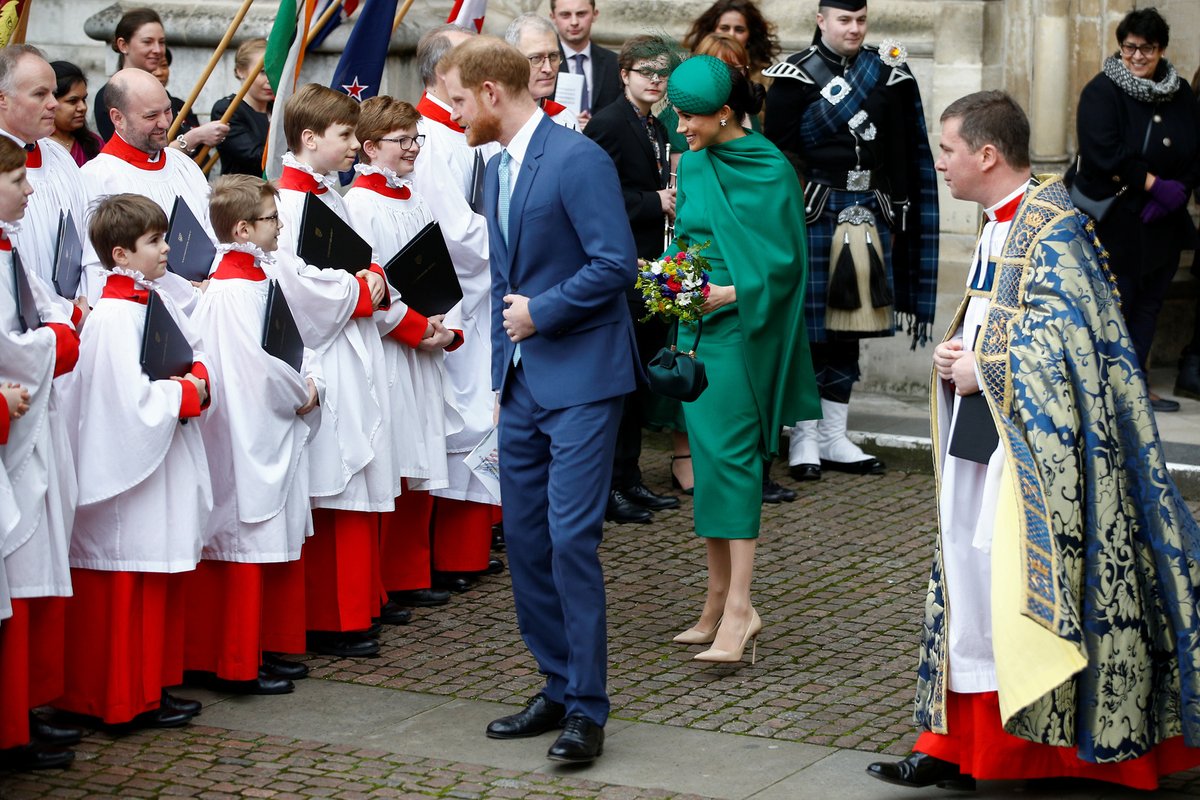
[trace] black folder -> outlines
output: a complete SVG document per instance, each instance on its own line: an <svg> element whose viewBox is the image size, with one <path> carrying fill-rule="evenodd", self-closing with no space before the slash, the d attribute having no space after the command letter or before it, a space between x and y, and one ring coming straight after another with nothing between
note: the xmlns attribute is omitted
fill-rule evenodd
<svg viewBox="0 0 1200 800"><path fill-rule="evenodd" d="M261 346L266 353L285 362L295 370L300 373L303 357L303 341L284 294L277 281L272 280L269 287Z"/></svg>
<svg viewBox="0 0 1200 800"><path fill-rule="evenodd" d="M436 221L428 224L395 255L384 268L390 282L400 293L402 300L418 312L426 316L444 314L463 298L463 293L439 225Z"/></svg>
<svg viewBox="0 0 1200 800"><path fill-rule="evenodd" d="M999 434L996 428L984 394L981 392L961 397L949 447L949 454L955 457L983 464L988 464L999 442Z"/></svg>
<svg viewBox="0 0 1200 800"><path fill-rule="evenodd" d="M183 376L190 372L194 362L194 354L191 346L157 293L152 290L149 294L144 327L140 362L144 372L153 380L160 380Z"/></svg>
<svg viewBox="0 0 1200 800"><path fill-rule="evenodd" d="M370 245L347 223L314 194L310 192L306 196L301 219L297 255L306 263L319 268L332 268L341 269L353 274L370 267L372 254Z"/></svg>
<svg viewBox="0 0 1200 800"><path fill-rule="evenodd" d="M168 234L168 243L171 249L168 255L168 266L171 271L190 281L199 282L208 279L216 253L216 248L208 234L182 197L177 197L172 209Z"/></svg>
<svg viewBox="0 0 1200 800"><path fill-rule="evenodd" d="M53 281L57 292L63 297L69 300L75 300L77 296L82 272L83 248L73 216L68 208L61 213L56 242L56 249L53 272Z"/></svg>
<svg viewBox="0 0 1200 800"><path fill-rule="evenodd" d="M477 214L483 214L483 199L485 172L486 168L484 160L480 151L476 150L474 156L468 199L471 210Z"/></svg>
<svg viewBox="0 0 1200 800"><path fill-rule="evenodd" d="M14 247L12 251L12 266L14 282L17 316L22 333L40 327L41 320L28 276L18 252Z"/></svg>

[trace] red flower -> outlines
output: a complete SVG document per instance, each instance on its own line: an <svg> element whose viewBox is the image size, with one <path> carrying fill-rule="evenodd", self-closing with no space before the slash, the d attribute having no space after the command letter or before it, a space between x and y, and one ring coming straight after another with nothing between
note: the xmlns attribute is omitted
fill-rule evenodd
<svg viewBox="0 0 1200 800"><path fill-rule="evenodd" d="M667 281L666 286L672 291L677 293L683 290L682 284L677 278L673 277Z"/></svg>

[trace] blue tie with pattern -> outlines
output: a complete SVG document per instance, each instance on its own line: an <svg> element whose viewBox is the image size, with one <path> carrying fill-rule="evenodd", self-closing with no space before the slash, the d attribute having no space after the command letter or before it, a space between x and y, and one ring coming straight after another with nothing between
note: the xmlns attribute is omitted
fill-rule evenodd
<svg viewBox="0 0 1200 800"><path fill-rule="evenodd" d="M498 205L498 219L503 239L506 244L508 243L508 229L509 211L511 191L510 168L511 157L507 150L502 150L498 171L499 192Z"/></svg>

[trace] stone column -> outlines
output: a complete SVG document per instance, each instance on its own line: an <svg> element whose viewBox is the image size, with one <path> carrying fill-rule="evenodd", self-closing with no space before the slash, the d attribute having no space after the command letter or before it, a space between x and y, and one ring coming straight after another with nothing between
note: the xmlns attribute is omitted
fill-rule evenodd
<svg viewBox="0 0 1200 800"><path fill-rule="evenodd" d="M1065 169L1068 159L1069 112L1074 103L1070 93L1070 48L1068 12L1068 0L1042 0L1034 30L1034 38L1032 58L1033 76L1029 113L1031 122L1031 155L1036 171L1060 172Z"/></svg>

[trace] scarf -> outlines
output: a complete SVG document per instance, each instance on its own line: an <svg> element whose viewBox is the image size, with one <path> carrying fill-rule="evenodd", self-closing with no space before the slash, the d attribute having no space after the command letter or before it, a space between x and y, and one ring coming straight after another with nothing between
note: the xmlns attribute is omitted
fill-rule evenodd
<svg viewBox="0 0 1200 800"><path fill-rule="evenodd" d="M1174 66L1163 58L1162 65L1167 72L1160 81L1135 77L1116 53L1106 58L1103 65L1103 73L1127 94L1139 102L1158 103L1169 101L1180 87L1180 78Z"/></svg>

